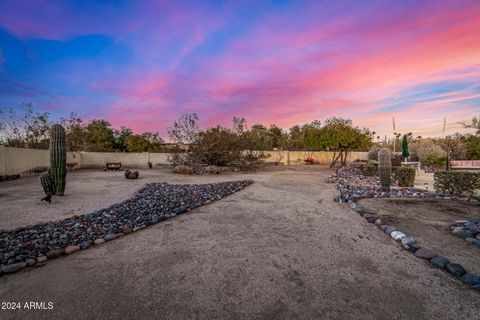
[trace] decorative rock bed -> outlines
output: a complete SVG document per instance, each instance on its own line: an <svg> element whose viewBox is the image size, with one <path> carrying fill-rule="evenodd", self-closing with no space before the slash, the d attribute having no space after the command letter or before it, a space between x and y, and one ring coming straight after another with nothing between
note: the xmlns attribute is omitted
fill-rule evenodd
<svg viewBox="0 0 480 320"><path fill-rule="evenodd" d="M470 201L465 198L452 197L448 195L438 194L414 188L403 188L393 189L389 192L380 190L380 184L377 178L364 176L358 166L350 166L339 169L336 174L329 177L329 181L337 184L340 195L333 199L338 202L345 202L349 204L351 209L358 213L370 223L377 225L378 228L393 239L400 242L403 248L413 253L416 257L427 260L433 265L443 269L480 293L480 275L472 272L468 272L459 264L450 261L446 258L438 255L431 251L418 245L413 237L407 235L393 226L387 225L372 212L366 212L361 205L357 204L357 200L364 198L393 197L405 197L428 198L461 201ZM456 222L450 226L456 234L464 239L477 245L478 238L472 240L471 235L480 236L480 230L476 229L480 226L480 217L474 217L468 220Z"/></svg>
<svg viewBox="0 0 480 320"><path fill-rule="evenodd" d="M0 230L0 274L14 273L26 267L42 266L49 260L64 255L68 255L90 247L109 241L159 222L166 219L189 211L197 207L213 202L240 190L251 184L251 180L236 181L196 185L175 185L164 183L148 183L131 198L104 209L58 221L49 222L8 230Z"/></svg>

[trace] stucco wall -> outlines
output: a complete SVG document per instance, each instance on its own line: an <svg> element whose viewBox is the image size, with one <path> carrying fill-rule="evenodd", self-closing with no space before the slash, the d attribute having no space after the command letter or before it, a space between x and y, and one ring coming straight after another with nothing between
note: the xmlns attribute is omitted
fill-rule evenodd
<svg viewBox="0 0 480 320"><path fill-rule="evenodd" d="M130 168L148 168L148 162L151 162L154 168L169 164L168 159L170 154L164 153L131 153L109 152L67 152L67 162L77 162L76 168L104 168L107 162L121 162L123 167ZM25 149L0 146L0 175L23 173L33 171L35 168L48 167L50 154L48 150ZM275 151L265 151L271 156L264 160L268 163L277 162L286 165L292 165L303 164L305 158L310 157L322 164L329 164L333 156L332 152ZM347 162L357 160L367 160L368 152L351 152L348 156Z"/></svg>

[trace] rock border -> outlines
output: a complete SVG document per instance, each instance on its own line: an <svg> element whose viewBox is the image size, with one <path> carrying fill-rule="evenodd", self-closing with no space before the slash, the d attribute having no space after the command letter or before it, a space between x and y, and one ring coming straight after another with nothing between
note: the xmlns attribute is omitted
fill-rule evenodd
<svg viewBox="0 0 480 320"><path fill-rule="evenodd" d="M184 184L148 183L137 191L133 197L106 208L95 211L88 214L78 215L58 221L41 223L34 226L19 227L13 230L0 230L0 261L8 260L6 264L0 264L0 276L15 273L25 268L43 267L48 261L62 256L74 254L82 250L119 238L170 218L221 199L243 189L253 183L252 179L203 184ZM38 234L42 235L42 245L44 242L44 237L49 249L34 249L34 253L26 248L37 247ZM124 216L117 211L124 210ZM134 208L142 212L133 212ZM97 225L101 225L102 228L96 229ZM104 224L108 224L108 228L104 228ZM59 233L59 229L65 231ZM157 202L152 204L148 201ZM86 229L87 235L83 234ZM106 223L115 220L110 224ZM137 222L139 218L143 219Z"/></svg>
<svg viewBox="0 0 480 320"><path fill-rule="evenodd" d="M328 179L332 182L336 181L340 195L333 198L337 202L346 202L352 210L361 216L368 222L376 225L381 231L400 243L403 248L412 253L418 258L427 260L434 266L444 270L480 294L480 275L476 273L465 270L463 266L435 253L428 249L420 246L413 237L406 234L394 226L385 224L375 213L365 211L363 207L358 202L358 200L366 198L389 197L393 195L394 197L417 198L432 198L450 200L455 200L463 203L465 199L459 198L455 198L445 195L430 193L413 188L407 188L407 193L400 190L385 192L375 188L366 188L352 187L345 183L346 179L338 178L338 170L336 175L332 176Z"/></svg>

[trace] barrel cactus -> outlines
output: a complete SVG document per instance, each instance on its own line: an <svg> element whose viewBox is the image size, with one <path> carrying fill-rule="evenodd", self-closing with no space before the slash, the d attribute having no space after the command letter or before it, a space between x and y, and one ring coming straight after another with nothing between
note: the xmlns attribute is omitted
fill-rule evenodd
<svg viewBox="0 0 480 320"><path fill-rule="evenodd" d="M46 194L55 194L55 186L54 179L50 172L46 172L40 176L40 181L42 186L45 193Z"/></svg>
<svg viewBox="0 0 480 320"><path fill-rule="evenodd" d="M390 191L391 175L392 170L391 161L391 154L389 150L384 148L379 151L378 156L378 168L380 179L381 189L384 191Z"/></svg>
<svg viewBox="0 0 480 320"><path fill-rule="evenodd" d="M51 129L50 140L50 171L53 177L55 188L55 194L63 197L65 188L67 167L66 164L66 144L65 131L63 127L58 124L54 124Z"/></svg>

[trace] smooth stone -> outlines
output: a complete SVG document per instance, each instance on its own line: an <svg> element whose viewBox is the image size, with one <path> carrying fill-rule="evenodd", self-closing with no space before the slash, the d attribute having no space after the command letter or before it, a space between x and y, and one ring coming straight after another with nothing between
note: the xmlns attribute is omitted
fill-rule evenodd
<svg viewBox="0 0 480 320"><path fill-rule="evenodd" d="M480 275L473 273L469 272L464 275L461 280L463 282L467 284L475 285L480 284Z"/></svg>
<svg viewBox="0 0 480 320"><path fill-rule="evenodd" d="M407 250L414 253L420 249L422 248L418 245L414 243L406 246L403 247Z"/></svg>
<svg viewBox="0 0 480 320"><path fill-rule="evenodd" d="M394 231L397 229L393 226L388 226L385 230L384 232L389 235Z"/></svg>
<svg viewBox="0 0 480 320"><path fill-rule="evenodd" d="M402 239L401 238L401 242L403 246L410 245L415 243L415 239L414 238L410 236L407 236Z"/></svg>
<svg viewBox="0 0 480 320"><path fill-rule="evenodd" d="M37 263L42 263L46 262L48 258L46 257L48 256L41 256L37 257Z"/></svg>
<svg viewBox="0 0 480 320"><path fill-rule="evenodd" d="M125 234L127 234L132 233L132 229L130 227L126 227L122 229L122 233Z"/></svg>
<svg viewBox="0 0 480 320"><path fill-rule="evenodd" d="M101 244L105 242L105 239L101 238L97 238L93 243L96 245L97 245Z"/></svg>
<svg viewBox="0 0 480 320"><path fill-rule="evenodd" d="M65 248L65 254L69 255L70 254L76 253L77 252L81 249L80 246L69 246Z"/></svg>
<svg viewBox="0 0 480 320"><path fill-rule="evenodd" d="M445 268L449 261L447 258L441 256L437 256L433 258L430 261L432 264L438 267Z"/></svg>
<svg viewBox="0 0 480 320"><path fill-rule="evenodd" d="M452 233L457 234L461 231L463 231L463 227L455 227L452 231Z"/></svg>
<svg viewBox="0 0 480 320"><path fill-rule="evenodd" d="M400 231L394 231L391 233L391 237L395 240L401 240L407 236L402 232Z"/></svg>
<svg viewBox="0 0 480 320"><path fill-rule="evenodd" d="M415 252L415 256L419 258L426 259L431 259L435 257L437 255L428 249L424 248L420 248Z"/></svg>
<svg viewBox="0 0 480 320"><path fill-rule="evenodd" d="M362 216L366 219L373 217L377 217L375 215L370 213L367 213Z"/></svg>
<svg viewBox="0 0 480 320"><path fill-rule="evenodd" d="M477 234L475 238L479 240L480 240L480 234Z"/></svg>
<svg viewBox="0 0 480 320"><path fill-rule="evenodd" d="M114 234L108 234L103 238L107 241L110 241L115 239L116 237L116 235Z"/></svg>
<svg viewBox="0 0 480 320"><path fill-rule="evenodd" d="M375 223L377 226L381 226L383 222L381 219L377 219L376 218Z"/></svg>
<svg viewBox="0 0 480 320"><path fill-rule="evenodd" d="M461 231L456 234L456 235L461 238L464 239L473 237L473 235L470 231L464 230Z"/></svg>
<svg viewBox="0 0 480 320"><path fill-rule="evenodd" d="M2 273L14 273L24 268L27 264L24 262L18 262L20 263L16 263L4 266L0 268Z"/></svg>
<svg viewBox="0 0 480 320"><path fill-rule="evenodd" d="M448 272L457 277L459 277L463 276L466 272L464 268L460 265L455 263L449 263L448 265L447 263L446 269Z"/></svg>
<svg viewBox="0 0 480 320"><path fill-rule="evenodd" d="M477 291L480 292L480 284L476 285L475 284L472 288Z"/></svg>
<svg viewBox="0 0 480 320"><path fill-rule="evenodd" d="M370 223L375 223L375 222L377 219L377 217L373 216L369 217L365 219Z"/></svg>
<svg viewBox="0 0 480 320"><path fill-rule="evenodd" d="M52 250L48 252L47 253L46 255L48 259L54 259L64 254L64 250Z"/></svg>
<svg viewBox="0 0 480 320"><path fill-rule="evenodd" d="M480 240L478 239L477 239L472 242L472 243L477 246L480 247Z"/></svg>
<svg viewBox="0 0 480 320"><path fill-rule="evenodd" d="M32 258L30 258L25 261L27 267L31 267L35 266L35 265L37 262L37 260Z"/></svg>
<svg viewBox="0 0 480 320"><path fill-rule="evenodd" d="M384 233L386 229L386 228L390 226L387 225L381 225L380 228Z"/></svg>

